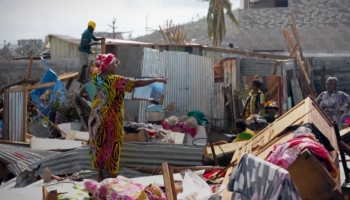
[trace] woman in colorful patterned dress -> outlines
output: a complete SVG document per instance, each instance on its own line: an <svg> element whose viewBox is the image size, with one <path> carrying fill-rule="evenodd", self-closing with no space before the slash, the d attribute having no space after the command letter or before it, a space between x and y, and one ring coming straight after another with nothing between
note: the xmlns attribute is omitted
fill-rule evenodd
<svg viewBox="0 0 350 200"><path fill-rule="evenodd" d="M265 113L264 110L264 104L266 100L264 93L260 90L262 86L262 85L261 81L257 79L253 79L251 84L251 88L252 90L249 94L249 96L246 101L243 114L244 115L244 119L247 119L250 115L255 114L259 114L263 116L263 118Z"/></svg>
<svg viewBox="0 0 350 200"><path fill-rule="evenodd" d="M129 79L116 75L117 66L119 62L113 54L100 55L96 56L96 62L99 67L95 67L91 69L92 77L92 81L96 88L97 92L92 103L92 110L88 121L89 130L90 150L89 152L93 168L98 171L98 182L105 180L101 170L107 170L111 173L112 177L116 177L118 173L119 167L121 149L124 136L124 131L123 127L124 119L124 98L125 92L131 92L134 87L142 87L157 82L162 82L166 84L168 80L159 78L146 80L137 80Z"/></svg>
<svg viewBox="0 0 350 200"><path fill-rule="evenodd" d="M347 113L350 109L350 96L342 91L338 91L337 89L338 83L338 79L335 77L329 77L326 82L326 87L327 91L322 92L316 99L317 104L318 104L327 116L332 122L337 122L338 129L340 130L342 129L341 116L345 113Z"/></svg>

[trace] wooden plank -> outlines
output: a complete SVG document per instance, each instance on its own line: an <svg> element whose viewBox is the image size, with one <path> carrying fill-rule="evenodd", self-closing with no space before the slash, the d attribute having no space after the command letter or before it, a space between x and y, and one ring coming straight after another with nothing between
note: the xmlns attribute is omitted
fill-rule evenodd
<svg viewBox="0 0 350 200"><path fill-rule="evenodd" d="M15 144L29 146L30 144L31 143L23 142L12 141L6 140L0 140L0 144Z"/></svg>
<svg viewBox="0 0 350 200"><path fill-rule="evenodd" d="M336 184L334 180L320 161L316 158L317 157L306 148L299 156L288 169L289 172L292 178L294 183L298 189L299 193L303 200L310 199L320 199L333 191Z"/></svg>
<svg viewBox="0 0 350 200"><path fill-rule="evenodd" d="M214 146L214 150L217 156L223 156L224 154L228 154L233 153L239 148L243 146L243 145L247 143L247 141L243 141L241 142L234 142L226 144L220 145L218 145ZM213 156L212 152L210 147L206 147L204 151L204 155L207 157L212 158Z"/></svg>
<svg viewBox="0 0 350 200"><path fill-rule="evenodd" d="M63 81L69 79L77 79L79 77L79 73L77 72L71 72L73 73L69 73L58 76L57 80Z"/></svg>
<svg viewBox="0 0 350 200"><path fill-rule="evenodd" d="M295 20L293 15L291 16L292 18L292 24L291 26L293 31L294 37L297 43L298 44L299 44L300 55L302 59L304 59L301 47L301 43L300 42L299 37L296 26Z"/></svg>
<svg viewBox="0 0 350 200"><path fill-rule="evenodd" d="M296 53L298 49L299 45L298 42L293 49L289 56L289 59L292 59Z"/></svg>
<svg viewBox="0 0 350 200"><path fill-rule="evenodd" d="M42 88L51 87L55 85L55 82L49 82L51 83L47 83L35 85L26 87L28 91L29 90L33 90L35 89ZM18 92L23 91L23 87L18 87L20 88L9 89L9 93Z"/></svg>
<svg viewBox="0 0 350 200"><path fill-rule="evenodd" d="M26 79L29 79L31 74L32 65L33 61L33 56L31 56L30 59L29 68L27 74Z"/></svg>
<svg viewBox="0 0 350 200"><path fill-rule="evenodd" d="M177 195L173 193L172 185L174 185L175 184L171 182L172 178L170 176L169 168L167 163L163 163L162 166L163 173L164 185L165 187L167 200L176 200L176 198L174 198L174 195Z"/></svg>
<svg viewBox="0 0 350 200"><path fill-rule="evenodd" d="M22 91L23 97L23 142L26 142L27 125L27 111L28 97L28 93L26 85L24 88L23 86L23 93Z"/></svg>
<svg viewBox="0 0 350 200"><path fill-rule="evenodd" d="M9 104L9 93L8 89L5 89L4 93L3 110L4 108L3 115L3 139L5 140L9 140Z"/></svg>
<svg viewBox="0 0 350 200"><path fill-rule="evenodd" d="M293 42L292 38L291 38L289 33L288 30L285 29L283 30L285 38L287 39L288 45L291 49L295 46Z"/></svg>
<svg viewBox="0 0 350 200"><path fill-rule="evenodd" d="M101 40L101 54L106 54L106 47L105 40Z"/></svg>

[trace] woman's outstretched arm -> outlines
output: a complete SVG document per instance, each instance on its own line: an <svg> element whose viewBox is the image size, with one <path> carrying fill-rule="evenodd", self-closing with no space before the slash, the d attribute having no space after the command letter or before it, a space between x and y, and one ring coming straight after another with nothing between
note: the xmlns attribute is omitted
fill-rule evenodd
<svg viewBox="0 0 350 200"><path fill-rule="evenodd" d="M137 80L135 83L134 87L141 87L149 85L156 82L161 82L165 84L167 83L167 79L163 78L154 78L156 79L142 80Z"/></svg>

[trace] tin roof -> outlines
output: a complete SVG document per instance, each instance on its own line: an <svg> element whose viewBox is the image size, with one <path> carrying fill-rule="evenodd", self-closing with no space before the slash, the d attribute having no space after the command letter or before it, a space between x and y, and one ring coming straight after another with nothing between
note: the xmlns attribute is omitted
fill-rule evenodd
<svg viewBox="0 0 350 200"><path fill-rule="evenodd" d="M18 175L22 172L26 170L32 170L27 166L30 164L45 158L56 155L60 154L60 152L37 150L29 149L31 148L20 147L16 145L4 144L0 144L0 160L8 164L8 168L10 172L17 176Z"/></svg>
<svg viewBox="0 0 350 200"><path fill-rule="evenodd" d="M166 162L173 166L199 166L203 165L203 150L206 146L194 145L180 145L156 143L124 143L122 148L120 164L121 167L160 167L162 163ZM89 146L84 146L75 150L55 155L30 164L29 167L34 170L40 163L42 167L36 172L38 176L43 173L44 168L49 168L52 172L52 174L61 174L64 170L67 174L74 173L81 170L92 170L91 161L89 155Z"/></svg>

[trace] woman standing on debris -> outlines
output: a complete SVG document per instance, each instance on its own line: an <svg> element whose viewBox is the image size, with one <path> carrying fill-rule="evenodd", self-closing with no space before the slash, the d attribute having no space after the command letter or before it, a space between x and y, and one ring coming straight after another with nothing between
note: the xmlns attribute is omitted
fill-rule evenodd
<svg viewBox="0 0 350 200"><path fill-rule="evenodd" d="M98 171L98 182L105 180L102 171L103 169L108 170L114 178L117 176L119 167L120 155L124 134L123 124L124 122L124 113L123 109L124 105L124 98L125 92L131 92L134 87L142 87L157 82L167 83L167 79L160 79L138 80L128 79L121 76L115 75L119 61L113 54L100 55L96 56L96 62L99 67L95 67L91 69L92 77L92 81L97 90L92 105L92 110L88 121L89 130L90 150L89 152L93 168Z"/></svg>
<svg viewBox="0 0 350 200"><path fill-rule="evenodd" d="M347 113L350 109L350 96L347 94L341 91L337 90L338 83L338 79L335 77L329 77L326 82L326 87L327 91L322 92L316 99L317 104L318 104L327 116L332 122L337 122L338 128L340 130L342 129L341 116L345 113Z"/></svg>
<svg viewBox="0 0 350 200"><path fill-rule="evenodd" d="M264 93L260 90L262 86L262 85L261 81L257 79L253 79L251 84L251 88L252 90L249 94L249 96L246 101L243 114L245 119L247 119L250 115L255 114L259 114L264 115L264 104L266 100L265 97Z"/></svg>

